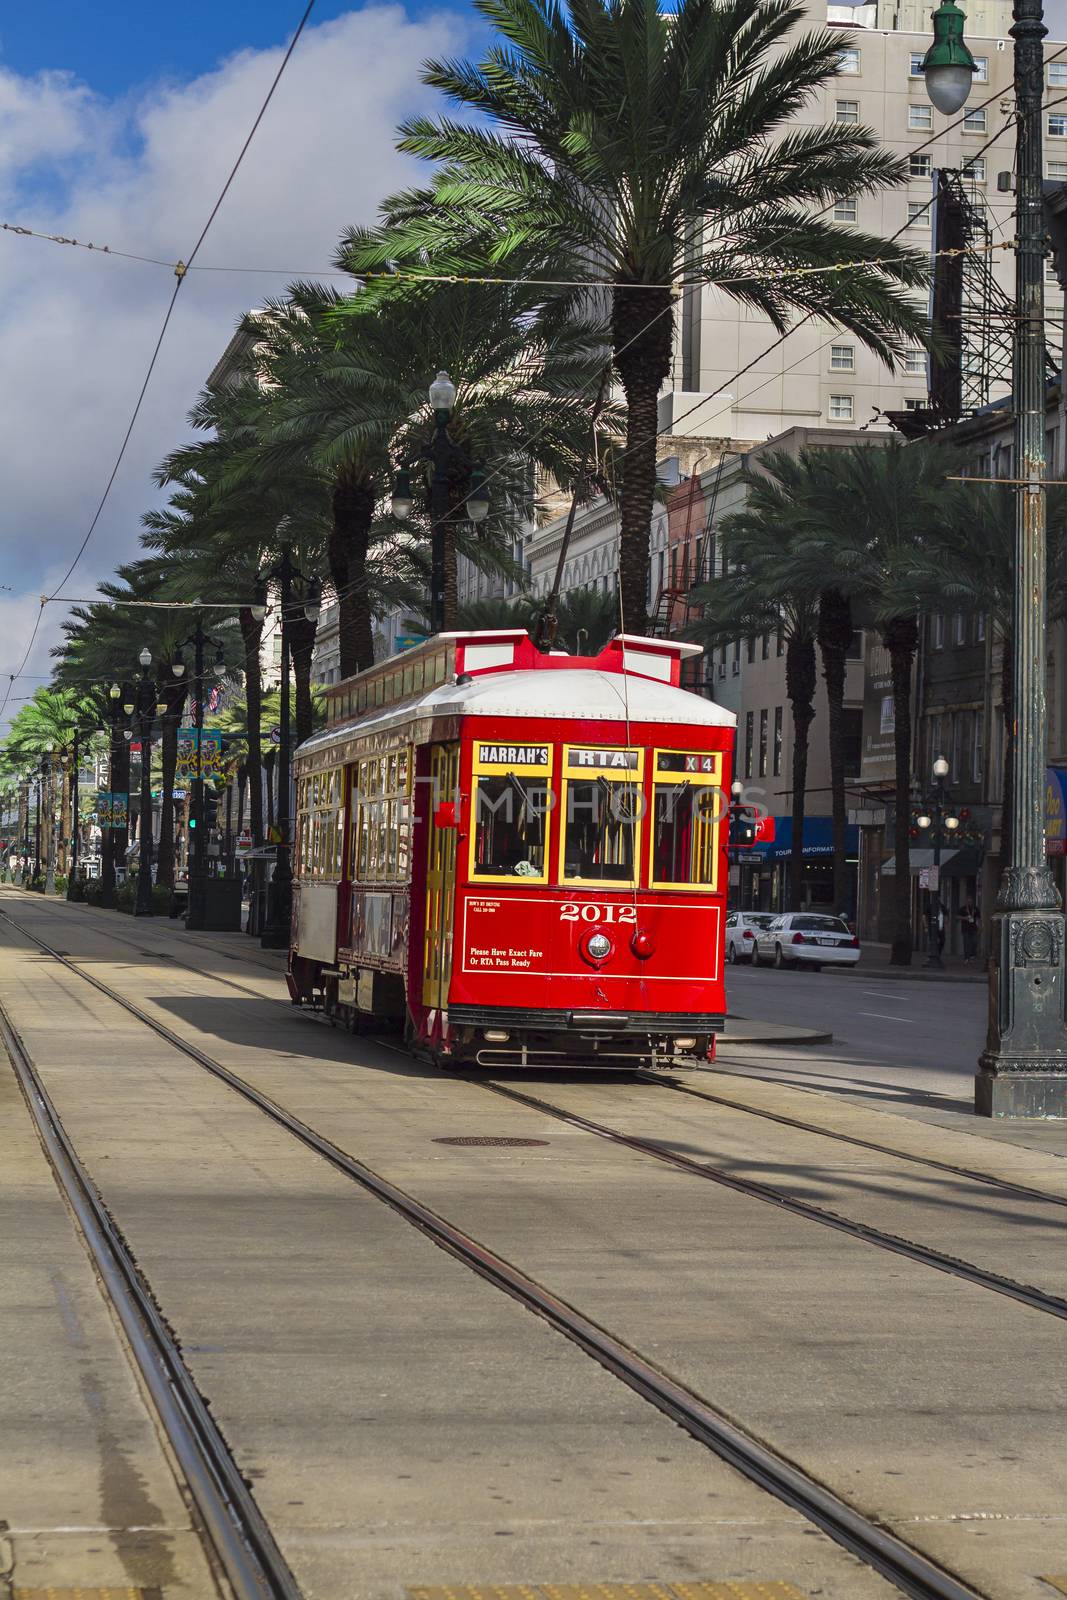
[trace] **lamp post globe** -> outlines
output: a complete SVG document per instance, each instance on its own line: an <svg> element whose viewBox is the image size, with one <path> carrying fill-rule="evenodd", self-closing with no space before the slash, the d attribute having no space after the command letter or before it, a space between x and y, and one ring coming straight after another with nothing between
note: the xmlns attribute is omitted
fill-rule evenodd
<svg viewBox="0 0 1067 1600"><path fill-rule="evenodd" d="M952 0L944 0L933 14L934 41L923 60L922 69L929 98L936 109L948 116L956 115L966 102L977 66L963 38L965 14Z"/></svg>
<svg viewBox="0 0 1067 1600"><path fill-rule="evenodd" d="M429 397L432 408L438 413L450 414L454 406L457 392L455 385L446 370L441 369L437 374L429 389Z"/></svg>
<svg viewBox="0 0 1067 1600"><path fill-rule="evenodd" d="M933 764L933 774L936 779L942 780L948 776L949 768L949 762L943 757L938 757Z"/></svg>

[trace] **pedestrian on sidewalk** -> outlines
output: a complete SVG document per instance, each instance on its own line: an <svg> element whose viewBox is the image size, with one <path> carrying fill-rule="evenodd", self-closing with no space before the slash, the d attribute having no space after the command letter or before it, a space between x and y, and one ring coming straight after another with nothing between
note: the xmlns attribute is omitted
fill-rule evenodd
<svg viewBox="0 0 1067 1600"><path fill-rule="evenodd" d="M939 898L932 898L929 903L926 915L928 939L928 950L932 953L936 952L939 957L943 952L945 941L945 929L946 909Z"/></svg>
<svg viewBox="0 0 1067 1600"><path fill-rule="evenodd" d="M964 958L965 964L977 960L979 925L977 910L972 901L967 900L960 913L960 921L962 933Z"/></svg>

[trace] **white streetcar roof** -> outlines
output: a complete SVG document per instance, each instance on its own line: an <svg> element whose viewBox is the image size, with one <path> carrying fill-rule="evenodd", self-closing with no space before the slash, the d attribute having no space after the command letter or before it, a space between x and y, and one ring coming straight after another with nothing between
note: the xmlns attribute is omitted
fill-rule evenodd
<svg viewBox="0 0 1067 1600"><path fill-rule="evenodd" d="M423 694L353 718L315 734L298 748L304 756L353 736L384 732L411 722L470 715L603 721L727 727L736 726L736 715L720 705L688 691L636 674L582 669L558 669L478 674L465 683L444 683Z"/></svg>

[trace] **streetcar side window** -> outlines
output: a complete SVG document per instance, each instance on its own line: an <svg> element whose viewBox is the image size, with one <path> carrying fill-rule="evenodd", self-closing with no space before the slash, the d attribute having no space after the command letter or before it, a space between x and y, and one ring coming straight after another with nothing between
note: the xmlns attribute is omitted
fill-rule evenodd
<svg viewBox="0 0 1067 1600"><path fill-rule="evenodd" d="M339 767L331 770L312 774L300 780L298 787L298 813L296 831L296 871L301 878L320 880L338 879L341 875L344 832L344 814L341 803L342 774Z"/></svg>
<svg viewBox="0 0 1067 1600"><path fill-rule="evenodd" d="M410 793L410 747L405 746L383 755L362 759L356 763L353 774L351 874L356 882L406 883L409 879L411 816Z"/></svg>
<svg viewBox="0 0 1067 1600"><path fill-rule="evenodd" d="M720 828L725 809L719 781L721 756L711 753L658 750L655 754L650 884L660 887L715 889L718 879Z"/></svg>
<svg viewBox="0 0 1067 1600"><path fill-rule="evenodd" d="M509 744L477 740L472 749L472 814L468 872L470 881L546 883L548 879L548 837L553 798L551 783L553 751L549 744Z"/></svg>
<svg viewBox="0 0 1067 1600"><path fill-rule="evenodd" d="M638 750L571 746L565 752L564 817L562 832L560 881L566 883L608 884L630 888L638 882L643 795L642 788L643 752Z"/></svg>

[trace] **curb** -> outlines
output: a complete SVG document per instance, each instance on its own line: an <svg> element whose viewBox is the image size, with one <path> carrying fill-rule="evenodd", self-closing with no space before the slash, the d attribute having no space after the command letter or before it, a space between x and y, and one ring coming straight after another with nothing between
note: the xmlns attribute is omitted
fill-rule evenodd
<svg viewBox="0 0 1067 1600"><path fill-rule="evenodd" d="M834 1038L833 1032L810 1029L789 1029L786 1025L782 1025L753 1021L734 1014L728 1014L726 1030L717 1036L719 1044L725 1047L731 1044L744 1045L800 1045L833 1043ZM731 1023L742 1024L741 1029L736 1033L732 1031ZM759 1031L768 1028L777 1030L773 1032Z"/></svg>

